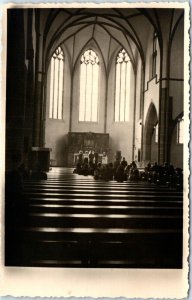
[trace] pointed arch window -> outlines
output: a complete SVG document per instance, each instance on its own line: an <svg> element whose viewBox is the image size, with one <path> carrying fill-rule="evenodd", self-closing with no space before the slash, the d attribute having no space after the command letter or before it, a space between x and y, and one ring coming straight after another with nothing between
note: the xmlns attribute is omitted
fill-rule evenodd
<svg viewBox="0 0 192 300"><path fill-rule="evenodd" d="M158 38L157 34L155 31L153 34L153 45L152 54L151 61L152 59L151 70L151 78L155 77L157 72L156 71L157 54Z"/></svg>
<svg viewBox="0 0 192 300"><path fill-rule="evenodd" d="M129 121L129 115L130 95L130 88L131 62L129 57L127 53L123 48L118 54L116 60L116 76L115 97L115 122L124 122Z"/></svg>
<svg viewBox="0 0 192 300"><path fill-rule="evenodd" d="M178 119L177 126L177 143L179 144L183 144L183 140L184 124L184 119L182 118L180 119Z"/></svg>
<svg viewBox="0 0 192 300"><path fill-rule="evenodd" d="M157 123L154 128L155 130L155 143L158 143L159 129L158 123Z"/></svg>
<svg viewBox="0 0 192 300"><path fill-rule="evenodd" d="M80 64L80 90L79 113L79 121L93 122L97 122L98 120L98 97L99 75L99 59L97 55L93 50L89 49L85 51L81 57Z"/></svg>
<svg viewBox="0 0 192 300"><path fill-rule="evenodd" d="M52 56L50 64L50 99L49 114L49 118L54 119L62 119L63 117L63 95L64 75L64 55L63 50L59 47L58 47Z"/></svg>

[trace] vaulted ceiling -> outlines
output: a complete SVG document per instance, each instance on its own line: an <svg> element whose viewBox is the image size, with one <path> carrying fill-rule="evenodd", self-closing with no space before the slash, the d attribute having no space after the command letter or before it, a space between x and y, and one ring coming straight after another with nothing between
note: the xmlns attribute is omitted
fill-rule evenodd
<svg viewBox="0 0 192 300"><path fill-rule="evenodd" d="M167 9L150 9L128 8L83 8L69 9L63 8L59 9L45 9L41 10L41 31L43 35L43 46L45 59L51 55L57 46L63 43L66 47L71 55L72 64L74 65L83 48L91 41L93 41L101 51L105 65L107 65L117 48L125 48L129 55L134 67L139 54L144 65L145 59L145 54L149 36L155 29L161 42L163 31L174 32L176 26L183 14L183 10Z"/></svg>

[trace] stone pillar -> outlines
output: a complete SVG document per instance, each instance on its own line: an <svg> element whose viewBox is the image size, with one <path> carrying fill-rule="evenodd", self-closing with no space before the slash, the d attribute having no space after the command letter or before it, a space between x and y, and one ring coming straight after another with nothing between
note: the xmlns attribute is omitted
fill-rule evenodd
<svg viewBox="0 0 192 300"><path fill-rule="evenodd" d="M6 107L6 150L7 168L11 167L11 157L13 153L18 151L21 155L23 151L24 123L25 107L26 76L25 53L25 44L24 21L24 10L20 9L9 9L7 15L7 24L8 28L7 33L7 72Z"/></svg>
<svg viewBox="0 0 192 300"><path fill-rule="evenodd" d="M34 104L34 57L33 38L33 34L32 32L34 24L33 23L33 9L28 9L27 20L27 36L26 55L26 59L28 62L27 75L26 92L25 113L25 123L24 128L25 126L24 141L24 153L28 153L32 145L33 122Z"/></svg>
<svg viewBox="0 0 192 300"><path fill-rule="evenodd" d="M169 85L168 72L169 66L168 68L169 60L168 46L169 42L169 36L171 17L171 11L169 12L165 12L163 11L159 13L159 19L163 22L164 17L166 21L168 22L161 23L160 33L161 31L160 40L160 76L159 81L160 79L159 88L160 88L159 93L159 127L158 150L158 162L159 164L163 164L167 159L167 150L168 126L169 128L167 111L169 104L169 96L168 98L169 90Z"/></svg>
<svg viewBox="0 0 192 300"><path fill-rule="evenodd" d="M167 132L168 128L167 119L167 104L168 106L167 88L161 88L160 95L159 115L159 133L158 152L158 160L159 164L163 164L167 159L166 151L167 145Z"/></svg>
<svg viewBox="0 0 192 300"><path fill-rule="evenodd" d="M33 137L33 146L40 146L40 139L41 119L41 111L42 105L41 107L42 97L42 80L41 61L42 61L40 57L41 53L41 41L42 37L40 33L40 12L39 10L35 10L35 23L36 39L36 43L35 64L35 76L34 105L34 117L33 122L34 120Z"/></svg>

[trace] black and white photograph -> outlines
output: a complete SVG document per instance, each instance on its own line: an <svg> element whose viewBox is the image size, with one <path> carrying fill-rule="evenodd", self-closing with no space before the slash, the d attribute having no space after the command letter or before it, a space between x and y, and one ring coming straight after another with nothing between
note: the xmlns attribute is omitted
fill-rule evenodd
<svg viewBox="0 0 192 300"><path fill-rule="evenodd" d="M186 254L188 213L185 207L188 202L188 159L189 125L189 95L184 92L188 78L185 74L187 67L185 56L186 50L185 39L190 39L185 24L186 20L185 8L174 5L170 7L130 6L119 6L111 4L103 6L86 5L68 6L25 7L14 5L6 10L6 21L5 130L5 153L4 242L4 267L28 267L46 269L99 269L103 270L120 269L182 270L186 262Z"/></svg>

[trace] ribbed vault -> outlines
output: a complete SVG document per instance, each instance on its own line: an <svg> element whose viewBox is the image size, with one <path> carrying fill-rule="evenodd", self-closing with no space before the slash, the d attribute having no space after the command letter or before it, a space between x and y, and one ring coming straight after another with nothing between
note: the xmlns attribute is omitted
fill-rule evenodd
<svg viewBox="0 0 192 300"><path fill-rule="evenodd" d="M134 70L137 62L138 55L140 56L144 67L145 63L145 56L149 33L155 30L157 32L160 45L160 49L162 46L162 36L166 30L168 35L174 34L175 29L182 15L182 10L178 10L170 9L165 11L169 16L169 21L164 27L163 22L160 22L163 17L165 12L161 9L117 8L72 8L70 9L62 8L60 9L51 9L41 10L42 17L41 20L41 29L43 37L44 63L49 59L57 46L63 43L68 48L71 55L71 61L74 66L76 60L84 46L92 39L96 42L101 49L105 65L107 66L117 48L125 48L128 53L133 65ZM78 43L79 52L75 49L74 44ZM73 47L69 46L73 44Z"/></svg>

